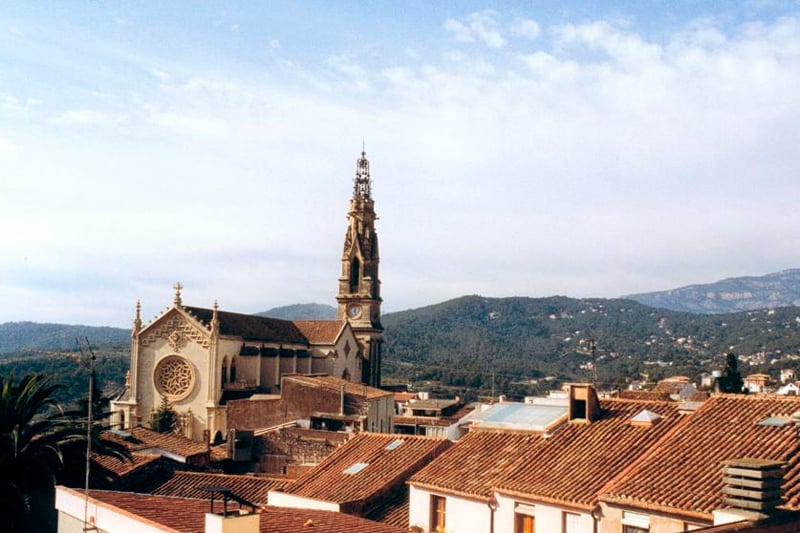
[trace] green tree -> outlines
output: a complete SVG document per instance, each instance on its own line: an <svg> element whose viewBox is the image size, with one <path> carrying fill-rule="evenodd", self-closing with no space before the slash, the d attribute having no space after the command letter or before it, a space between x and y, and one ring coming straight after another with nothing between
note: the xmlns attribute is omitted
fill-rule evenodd
<svg viewBox="0 0 800 533"><path fill-rule="evenodd" d="M178 414L169 403L166 397L162 395L160 405L153 413L151 420L151 429L160 433L173 433L178 427L179 423Z"/></svg>
<svg viewBox="0 0 800 533"><path fill-rule="evenodd" d="M734 353L728 353L726 357L726 363L723 374L719 380L719 387L721 392L732 393L741 393L744 385L742 377L738 365L738 359Z"/></svg>
<svg viewBox="0 0 800 533"><path fill-rule="evenodd" d="M0 511L4 519L4 531L41 531L42 511L47 509L48 502L52 502L53 490L57 474L63 463L62 446L86 439L80 429L63 423L62 411L53 394L60 386L51 384L43 374L28 374L16 382L12 373L8 378L0 375Z"/></svg>

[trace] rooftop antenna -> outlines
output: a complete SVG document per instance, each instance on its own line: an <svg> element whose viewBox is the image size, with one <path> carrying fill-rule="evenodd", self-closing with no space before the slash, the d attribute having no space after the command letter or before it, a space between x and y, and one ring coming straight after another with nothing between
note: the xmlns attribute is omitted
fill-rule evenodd
<svg viewBox="0 0 800 533"><path fill-rule="evenodd" d="M83 361L88 360L89 370L87 408L87 440L85 470L84 503L84 526L83 531L99 531L96 525L89 526L88 513L88 507L91 451L93 420L93 404L95 373L95 365L96 357L87 337L76 337L76 342L80 351Z"/></svg>
<svg viewBox="0 0 800 533"><path fill-rule="evenodd" d="M591 356L592 360L593 384L596 389L598 385L597 351L597 345L596 341L594 337L590 337L586 342L586 349L579 348L575 350L577 353Z"/></svg>

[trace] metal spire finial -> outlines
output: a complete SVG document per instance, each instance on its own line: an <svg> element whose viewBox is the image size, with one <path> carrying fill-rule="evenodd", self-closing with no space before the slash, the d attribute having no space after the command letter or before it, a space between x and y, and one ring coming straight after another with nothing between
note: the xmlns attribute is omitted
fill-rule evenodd
<svg viewBox="0 0 800 533"><path fill-rule="evenodd" d="M354 199L370 199L371 195L371 189L369 163L366 157L364 141L362 139L362 151L361 156L357 161L357 167L356 176L354 182Z"/></svg>

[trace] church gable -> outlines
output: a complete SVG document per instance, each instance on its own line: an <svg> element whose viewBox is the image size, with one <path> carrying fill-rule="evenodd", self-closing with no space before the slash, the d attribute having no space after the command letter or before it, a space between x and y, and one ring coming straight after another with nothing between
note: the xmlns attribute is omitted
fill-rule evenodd
<svg viewBox="0 0 800 533"><path fill-rule="evenodd" d="M175 352L178 352L187 345L189 341L193 341L204 348L208 349L210 345L210 332L192 317L186 315L178 307L171 309L143 329L139 334L139 342L142 347L146 347L152 344L158 339L162 338L166 340Z"/></svg>

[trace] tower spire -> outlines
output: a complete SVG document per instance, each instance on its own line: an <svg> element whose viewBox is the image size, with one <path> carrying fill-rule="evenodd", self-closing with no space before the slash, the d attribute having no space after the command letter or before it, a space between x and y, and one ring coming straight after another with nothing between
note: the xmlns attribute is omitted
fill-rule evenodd
<svg viewBox="0 0 800 533"><path fill-rule="evenodd" d="M360 345L362 356L362 382L376 387L380 385L381 336L383 329L380 319L381 300L380 292L378 238L375 227L376 216L371 191L370 170L363 141L362 152L358 159L354 184L354 192L347 215L348 227L345 235L341 275L339 279L339 292L337 296L339 318L349 322Z"/></svg>
<svg viewBox="0 0 800 533"><path fill-rule="evenodd" d="M369 162L366 156L364 143L362 140L362 149L361 156L357 161L357 165L356 174L354 182L354 199L371 199L371 187L369 166Z"/></svg>

